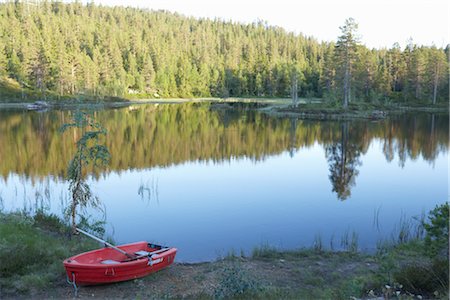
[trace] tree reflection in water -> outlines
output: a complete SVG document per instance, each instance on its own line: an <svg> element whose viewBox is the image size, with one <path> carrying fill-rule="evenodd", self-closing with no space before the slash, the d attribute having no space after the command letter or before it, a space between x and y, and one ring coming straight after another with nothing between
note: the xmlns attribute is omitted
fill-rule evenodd
<svg viewBox="0 0 450 300"><path fill-rule="evenodd" d="M326 147L326 151L325 151L329 165L329 169L330 173L329 177L332 184L332 191L335 192L340 200L346 200L351 194L351 189L355 184L355 179L359 172L356 168L362 164L360 158L362 150L362 147L349 139L349 121L341 123L341 140Z"/></svg>
<svg viewBox="0 0 450 300"><path fill-rule="evenodd" d="M256 161L288 151L292 157L298 150L319 144L324 149L329 165L329 175L332 187L340 199L348 199L364 154L373 140L380 141L386 161L392 161L397 157L401 168L409 159L414 160L421 157L432 165L439 153L448 151L449 122L448 114L409 114L394 115L387 119L375 122L367 121L350 121L344 122L307 120L271 117L255 111L235 108L231 110L214 109L207 103L187 103L185 104L145 105L129 108L99 110L94 117L109 131L105 143L112 156L109 168L101 173L117 172L173 166L187 162L200 161L216 163L243 157ZM35 179L48 177L63 178L68 162L75 153L73 144L79 137L67 134L62 137L57 132L60 126L72 117L73 111L50 111L42 113L0 110L0 175L6 180L11 173ZM86 172L95 176L101 176L100 172L88 167Z"/></svg>

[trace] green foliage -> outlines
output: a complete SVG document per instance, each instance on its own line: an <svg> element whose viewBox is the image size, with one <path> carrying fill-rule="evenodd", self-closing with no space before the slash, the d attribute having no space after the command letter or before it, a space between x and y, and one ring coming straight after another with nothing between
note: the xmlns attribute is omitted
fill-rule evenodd
<svg viewBox="0 0 450 300"><path fill-rule="evenodd" d="M428 218L430 223L424 223L423 226L426 231L425 240L426 254L433 258L437 256L448 260L449 250L449 206L448 201L447 203L437 206L430 212Z"/></svg>
<svg viewBox="0 0 450 300"><path fill-rule="evenodd" d="M23 101L21 98L22 94L31 100L34 99L38 99L36 94L28 89L26 94L25 92L24 94L24 90L16 80L12 78L4 76L0 76L0 99L3 99L9 102Z"/></svg>
<svg viewBox="0 0 450 300"><path fill-rule="evenodd" d="M75 128L81 130L82 135L76 143L76 152L68 167L67 175L71 185L78 183L83 175L82 171L82 167L92 164L95 166L105 165L109 162L110 156L108 148L103 145L99 144L101 136L106 135L106 131L99 123L95 122L91 116L84 112L76 111L73 115L73 123L65 123L60 129L62 133L70 128Z"/></svg>
<svg viewBox="0 0 450 300"><path fill-rule="evenodd" d="M72 222L73 230L75 233L76 217L76 209L79 204L82 208L88 205L97 207L99 203L97 198L92 193L89 186L84 179L83 168L92 165L95 167L101 165L106 165L110 159L110 154L108 148L100 143L100 138L106 134L106 130L90 116L86 112L76 111L73 115L73 122L64 124L60 129L62 133L70 128L74 128L80 130L82 135L76 143L76 151L73 157L70 161L67 171L67 178L69 181L69 189L72 195L72 202L70 208L70 212L72 216Z"/></svg>
<svg viewBox="0 0 450 300"><path fill-rule="evenodd" d="M320 43L313 38L287 32L281 28L261 22L242 24L217 20L200 20L162 11L152 11L121 7L98 6L94 4L58 3L58 9L53 9L54 3L44 2L37 5L27 5L26 11L22 2L15 1L0 2L0 76L7 76L19 83L21 90L15 90L15 97L25 99L29 93L54 98L81 96L99 97L108 96L133 98L139 96L155 98L170 97L289 96L293 79L293 69L297 75L300 97L331 97L340 102L343 95L341 87L344 61L340 59L346 53L351 54L353 63L351 87L352 99L371 102L391 98L397 101L407 102L415 98L432 103L437 101L446 102L448 95L448 62L444 49L412 45L402 50L395 46L391 49L370 50L364 46L356 46L354 32L356 22L350 20L342 27L343 33L335 43ZM340 49L352 50L343 53Z"/></svg>

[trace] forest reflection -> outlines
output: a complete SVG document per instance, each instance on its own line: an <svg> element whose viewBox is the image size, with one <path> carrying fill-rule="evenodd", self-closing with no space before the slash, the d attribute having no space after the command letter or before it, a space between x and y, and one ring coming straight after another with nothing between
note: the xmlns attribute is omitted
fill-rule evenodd
<svg viewBox="0 0 450 300"><path fill-rule="evenodd" d="M350 195L350 189L357 174L361 156L365 154L373 139L381 140L386 161L392 161L397 155L402 166L408 160L420 157L432 163L440 152L448 150L449 122L448 115L430 114L399 115L383 121L373 122L366 121L324 122L275 118L253 111L233 111L211 110L209 104L188 103L183 104L144 105L119 109L108 109L94 112L96 120L102 124L108 132L106 143L112 156L109 169L104 172L164 167L189 161L211 161L218 162L239 157L246 157L258 162L266 157L288 151L292 154L299 149L312 146L317 143L324 148L329 164L330 179L339 198L344 199ZM43 113L0 110L0 173L5 179L12 173L34 178L42 178L48 176L62 177L75 148L74 144L77 139L76 133L62 135L57 131L69 118L72 112L68 111L51 111Z"/></svg>

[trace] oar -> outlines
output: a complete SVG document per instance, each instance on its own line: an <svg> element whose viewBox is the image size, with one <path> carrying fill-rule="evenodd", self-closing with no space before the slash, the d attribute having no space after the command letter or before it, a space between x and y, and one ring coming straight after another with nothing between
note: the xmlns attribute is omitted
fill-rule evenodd
<svg viewBox="0 0 450 300"><path fill-rule="evenodd" d="M123 250L101 239L89 233L78 228L76 228L77 231L84 234L89 237L95 240L104 244L109 247L110 247L119 252L125 255L130 259L135 257L134 255L130 254Z"/></svg>
<svg viewBox="0 0 450 300"><path fill-rule="evenodd" d="M156 254L167 251L172 248L167 247L167 248L160 249L155 251L145 253L145 254L135 256L135 257L130 258L123 261L121 262L128 262L134 260L141 259L139 258L149 257L155 254Z"/></svg>

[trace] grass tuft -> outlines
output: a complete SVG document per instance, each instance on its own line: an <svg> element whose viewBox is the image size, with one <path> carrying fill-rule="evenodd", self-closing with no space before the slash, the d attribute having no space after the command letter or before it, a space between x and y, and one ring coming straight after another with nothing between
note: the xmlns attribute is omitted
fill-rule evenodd
<svg viewBox="0 0 450 300"><path fill-rule="evenodd" d="M259 247L255 247L252 252L252 258L265 259L270 259L279 258L280 255L278 250L274 247L267 244L266 244Z"/></svg>
<svg viewBox="0 0 450 300"><path fill-rule="evenodd" d="M449 276L448 265L445 261L434 261L432 262L425 262L410 264L404 266L394 273L394 277L395 281L401 283L406 291L413 293L431 295L437 291L444 292L448 289L448 280Z"/></svg>

